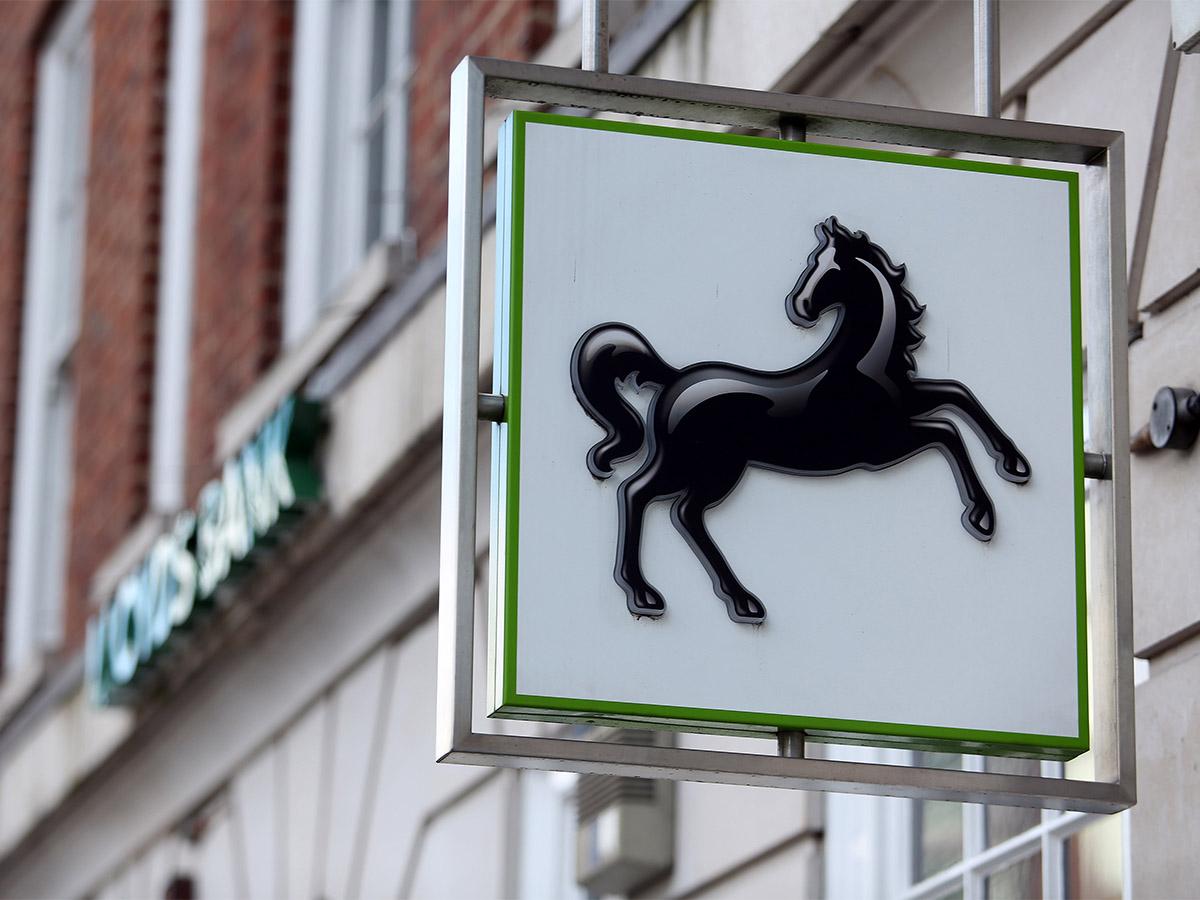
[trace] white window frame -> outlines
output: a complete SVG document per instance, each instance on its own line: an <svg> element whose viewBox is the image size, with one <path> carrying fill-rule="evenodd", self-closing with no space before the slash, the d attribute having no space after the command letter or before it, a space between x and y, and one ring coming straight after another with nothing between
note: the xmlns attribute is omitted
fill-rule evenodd
<svg viewBox="0 0 1200 900"><path fill-rule="evenodd" d="M1061 900L1065 895L1063 841L1098 817L1089 814L1044 809L1040 811L1040 823L995 846L988 847L986 833L986 805L976 804L961 804L963 844L961 860L916 884L912 883L912 824L915 818L916 801L909 801L908 831L910 868L907 883L897 894L899 900L923 900L942 897L960 887L965 900L980 900L986 895L985 884L987 877L1040 852L1043 900ZM1040 774L1044 777L1063 777L1062 763L1042 761ZM963 768L972 771L984 771L984 757L964 756Z"/></svg>
<svg viewBox="0 0 1200 900"><path fill-rule="evenodd" d="M830 897L854 897L860 900L940 900L961 889L963 900L982 900L986 895L985 879L1031 856L1041 853L1041 883L1043 900L1063 900L1066 896L1066 840L1105 816L1087 813L1041 809L1039 823L992 847L986 845L986 804L959 804L962 816L962 859L920 881L915 881L914 824L918 801L895 798L829 794L828 799L825 857L827 889ZM900 765L914 764L908 751L857 748L851 752L855 759ZM1042 777L1063 777L1063 763L1042 761ZM963 769L984 771L984 757L963 756ZM1127 855L1123 892L1126 900L1131 897ZM1128 812L1121 815L1124 845L1128 843Z"/></svg>
<svg viewBox="0 0 1200 900"><path fill-rule="evenodd" d="M77 0L62 11L39 52L35 109L33 170L23 307L22 331L5 636L5 670L11 674L41 664L42 652L56 648L62 640L73 460L74 387L71 364L79 329L86 229L86 177L89 153L92 67L91 0Z"/></svg>
<svg viewBox="0 0 1200 900"><path fill-rule="evenodd" d="M283 327L283 346L293 347L307 334L360 267L371 248L366 246L367 138L372 121L386 110L383 175L384 206L380 242L400 242L405 228L405 174L407 151L407 97L412 68L410 50L411 0L376 0L389 4L388 68L375 103L369 98L375 4L369 0L307 0L298 5L294 59Z"/></svg>
<svg viewBox="0 0 1200 900"><path fill-rule="evenodd" d="M163 210L152 424L150 478L150 507L152 512L167 515L186 506L186 450L190 344L194 286L195 234L201 127L205 16L204 0L173 0L171 12L163 185Z"/></svg>
<svg viewBox="0 0 1200 900"><path fill-rule="evenodd" d="M964 900L978 900L986 895L984 884L987 877L1040 852L1041 858L1042 897L1046 900L1062 900L1066 895L1066 840L1104 817L1097 814L1068 811L1042 810L1042 823L998 845L969 856L963 861L899 894L905 900L940 897L952 892L961 882ZM1124 874L1123 897L1131 898L1128 870ZM1127 831L1128 812L1120 812L1123 834ZM980 812L986 807L971 805L963 807Z"/></svg>

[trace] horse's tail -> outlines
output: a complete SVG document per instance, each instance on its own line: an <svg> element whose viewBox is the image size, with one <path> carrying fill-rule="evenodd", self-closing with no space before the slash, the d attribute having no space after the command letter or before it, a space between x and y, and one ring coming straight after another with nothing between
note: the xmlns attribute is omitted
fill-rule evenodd
<svg viewBox="0 0 1200 900"><path fill-rule="evenodd" d="M679 372L665 363L644 337L634 329L620 323L607 323L593 327L580 338L572 354L571 373L575 395L589 416L605 429L606 436L591 448L587 456L587 466L595 477L603 479L612 475L613 465L637 455L645 439L645 427L639 413L622 395L616 384L632 374L638 386L653 385L661 388L671 382Z"/></svg>

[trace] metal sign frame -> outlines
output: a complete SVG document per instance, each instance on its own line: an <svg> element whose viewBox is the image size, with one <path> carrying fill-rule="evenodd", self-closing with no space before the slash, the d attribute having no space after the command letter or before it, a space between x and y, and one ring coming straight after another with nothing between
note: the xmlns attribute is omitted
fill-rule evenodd
<svg viewBox="0 0 1200 900"><path fill-rule="evenodd" d="M453 73L451 94L437 722L436 756L442 762L557 770L1106 812L1127 808L1136 802L1128 439L1124 177L1124 135L1120 132L989 118L557 68L467 56ZM488 98L757 129L777 129L787 137L802 135L1081 165L1084 323L1087 348L1088 474L1095 479L1090 489L1089 600L1093 781L805 758L795 735L780 735L781 756L480 732L474 729L477 556L477 449L480 418L496 420L502 399L478 393L484 178L484 103Z"/></svg>

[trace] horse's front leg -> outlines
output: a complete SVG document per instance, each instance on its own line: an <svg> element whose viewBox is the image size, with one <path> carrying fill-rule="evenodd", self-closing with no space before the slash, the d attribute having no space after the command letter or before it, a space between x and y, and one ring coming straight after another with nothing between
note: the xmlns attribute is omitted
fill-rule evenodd
<svg viewBox="0 0 1200 900"><path fill-rule="evenodd" d="M958 429L949 420L935 419L911 421L910 426L915 452L925 449L938 449L949 464L955 476L964 509L961 519L963 527L975 538L984 542L990 541L995 531L995 514L993 504L974 469Z"/></svg>
<svg viewBox="0 0 1200 900"><path fill-rule="evenodd" d="M962 416L987 446L990 454L996 461L996 472L1004 479L1017 484L1027 483L1031 475L1031 466L1011 439L1007 436L966 386L954 380L913 379L912 387L913 408L909 410L911 415L920 416L943 410L950 410Z"/></svg>
<svg viewBox="0 0 1200 900"><path fill-rule="evenodd" d="M703 492L692 488L686 490L672 506L672 519L677 529L691 547L709 574L716 594L725 602L730 619L738 623L761 624L766 616L765 606L740 581L734 573L706 527L704 517L707 507ZM727 489L720 492L722 498L728 493Z"/></svg>
<svg viewBox="0 0 1200 900"><path fill-rule="evenodd" d="M665 611L665 601L662 595L647 582L642 571L640 555L641 542L646 506L660 497L656 485L659 469L652 457L633 475L622 484L618 491L619 514L617 554L614 578L626 594L628 610L636 616L661 616Z"/></svg>

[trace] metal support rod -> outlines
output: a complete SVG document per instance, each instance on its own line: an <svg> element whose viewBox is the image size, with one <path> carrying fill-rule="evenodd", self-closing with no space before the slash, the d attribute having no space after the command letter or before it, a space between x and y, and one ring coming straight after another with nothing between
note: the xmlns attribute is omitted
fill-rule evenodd
<svg viewBox="0 0 1200 900"><path fill-rule="evenodd" d="M1000 117L1000 71L999 48L999 0L974 0L974 111L977 116Z"/></svg>
<svg viewBox="0 0 1200 900"><path fill-rule="evenodd" d="M608 72L609 38L609 0L584 0L582 12L582 58L581 67L585 70L597 72Z"/></svg>
<svg viewBox="0 0 1200 900"><path fill-rule="evenodd" d="M497 423L503 423L506 404L506 398L502 395L487 393L480 393L478 399L478 417L482 420Z"/></svg>
<svg viewBox="0 0 1200 900"><path fill-rule="evenodd" d="M807 134L806 122L802 117L788 116L780 117L779 129L781 138L786 140L806 142Z"/></svg>
<svg viewBox="0 0 1200 900"><path fill-rule="evenodd" d="M1111 455L1104 453L1084 452L1084 474L1085 478L1097 480L1112 480L1112 460Z"/></svg>
<svg viewBox="0 0 1200 900"><path fill-rule="evenodd" d="M777 736L778 742L778 755L784 758L803 759L805 755L805 733L801 731L779 731Z"/></svg>

